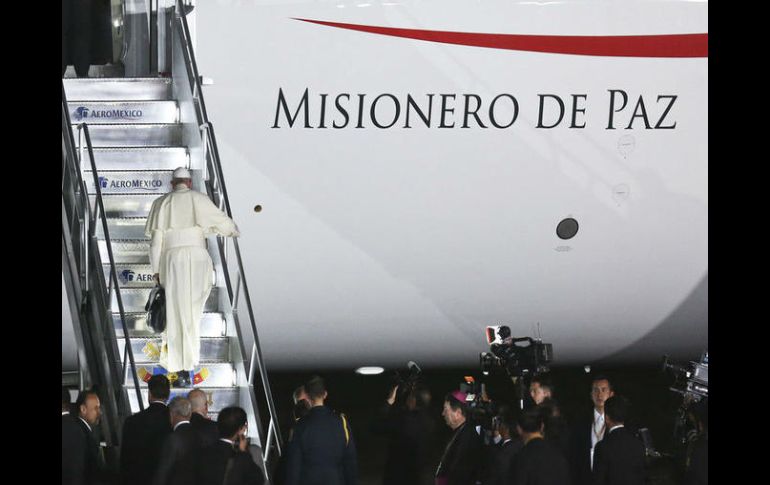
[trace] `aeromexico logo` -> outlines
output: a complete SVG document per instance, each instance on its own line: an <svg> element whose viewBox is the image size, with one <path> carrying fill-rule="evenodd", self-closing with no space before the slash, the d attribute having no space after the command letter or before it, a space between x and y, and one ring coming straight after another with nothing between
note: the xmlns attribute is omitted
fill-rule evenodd
<svg viewBox="0 0 770 485"><path fill-rule="evenodd" d="M74 118L79 121L88 119L99 120L135 120L143 117L143 111L140 109L105 109L99 110L89 109L88 107L80 106L74 111Z"/></svg>
<svg viewBox="0 0 770 485"><path fill-rule="evenodd" d="M130 269L125 269L119 272L119 279L121 283L148 282L153 282L153 275L149 273L138 273Z"/></svg>
<svg viewBox="0 0 770 485"><path fill-rule="evenodd" d="M105 176L99 176L99 185L102 189L117 190L130 190L153 191L151 192L159 191L163 185L163 181L158 179L145 179L119 180L111 179Z"/></svg>

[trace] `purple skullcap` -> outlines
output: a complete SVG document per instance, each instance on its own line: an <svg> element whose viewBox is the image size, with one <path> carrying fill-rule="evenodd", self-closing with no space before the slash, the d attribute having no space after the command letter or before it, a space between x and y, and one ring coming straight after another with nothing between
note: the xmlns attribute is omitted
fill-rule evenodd
<svg viewBox="0 0 770 485"><path fill-rule="evenodd" d="M455 390L449 394L462 403L465 403L467 398L467 394L459 390Z"/></svg>

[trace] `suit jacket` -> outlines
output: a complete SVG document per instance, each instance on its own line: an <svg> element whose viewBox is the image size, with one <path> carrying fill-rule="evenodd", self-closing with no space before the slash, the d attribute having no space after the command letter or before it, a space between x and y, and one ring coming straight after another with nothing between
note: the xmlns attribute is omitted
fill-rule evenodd
<svg viewBox="0 0 770 485"><path fill-rule="evenodd" d="M286 480L287 485L353 485L357 483L357 455L352 433L348 424L347 429L340 416L325 406L318 406L312 408L297 424L287 449Z"/></svg>
<svg viewBox="0 0 770 485"><path fill-rule="evenodd" d="M254 461L252 457L249 453L236 450L235 454L232 458L230 466L225 471L223 485L263 485L265 480L262 471Z"/></svg>
<svg viewBox="0 0 770 485"><path fill-rule="evenodd" d="M72 415L62 415L62 485L91 485L97 482L102 476L100 469L99 446L88 427L79 417Z"/></svg>
<svg viewBox="0 0 770 485"><path fill-rule="evenodd" d="M121 478L123 485L145 485L151 481L157 469L163 444L172 431L169 419L168 407L164 403L153 402L144 410L126 419L124 423L123 430L120 462Z"/></svg>
<svg viewBox="0 0 770 485"><path fill-rule="evenodd" d="M209 419L204 417L197 413L193 412L190 422L193 428L198 434L203 447L207 447L213 445L219 441L219 435L217 423Z"/></svg>
<svg viewBox="0 0 770 485"><path fill-rule="evenodd" d="M196 462L201 448L199 436L189 423L182 423L168 436L162 448L159 464L153 480L153 485L187 485L194 484L196 480Z"/></svg>
<svg viewBox="0 0 770 485"><path fill-rule="evenodd" d="M633 433L624 427L612 431L601 441L595 447L593 474L595 485L644 485L645 477L645 449L643 443L635 437Z"/></svg>
<svg viewBox="0 0 770 485"><path fill-rule="evenodd" d="M529 441L516 456L513 462L511 473L512 479L509 483L513 485L570 485L569 464L557 447L541 438L537 438Z"/></svg>
<svg viewBox="0 0 770 485"><path fill-rule="evenodd" d="M445 451L435 477L445 477L449 485L474 485L480 473L479 466L482 462L483 448L483 440L472 425L468 421L456 430Z"/></svg>
<svg viewBox="0 0 770 485"><path fill-rule="evenodd" d="M197 485L222 485L226 466L229 459L236 454L232 444L218 440L215 444L200 449L196 465L198 477Z"/></svg>
<svg viewBox="0 0 770 485"><path fill-rule="evenodd" d="M592 485L593 481L593 477L591 467L591 440L593 421L593 408L590 413L577 421L571 430L569 438L571 443L569 457L572 481L573 485ZM606 436L606 430L603 436Z"/></svg>
<svg viewBox="0 0 770 485"><path fill-rule="evenodd" d="M510 473L515 457L524 445L520 438L515 439L490 447L489 474L487 481L483 483L490 485L508 485L511 478Z"/></svg>

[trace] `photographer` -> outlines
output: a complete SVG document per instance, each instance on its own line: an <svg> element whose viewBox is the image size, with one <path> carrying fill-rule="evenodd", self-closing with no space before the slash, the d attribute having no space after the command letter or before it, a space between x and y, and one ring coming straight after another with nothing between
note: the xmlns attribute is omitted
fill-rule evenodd
<svg viewBox="0 0 770 485"><path fill-rule="evenodd" d="M482 459L483 449L482 439L473 427L467 423L468 413L467 394L458 390L447 394L444 401L442 414L447 424L454 432L445 449L435 475L437 485L474 485L479 475L479 465Z"/></svg>
<svg viewBox="0 0 770 485"><path fill-rule="evenodd" d="M435 420L431 417L428 409L431 399L430 391L417 384L405 383L406 391L401 391L401 386L397 385L393 387L386 401L380 409L377 417L372 426L372 432L388 436L388 452L383 477L383 485L429 485L433 483L433 472L430 459L432 440L435 429Z"/></svg>

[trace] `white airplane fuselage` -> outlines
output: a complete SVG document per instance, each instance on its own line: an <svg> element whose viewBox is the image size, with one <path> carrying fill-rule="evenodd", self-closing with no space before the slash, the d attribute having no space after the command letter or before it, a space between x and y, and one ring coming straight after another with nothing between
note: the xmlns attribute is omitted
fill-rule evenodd
<svg viewBox="0 0 770 485"><path fill-rule="evenodd" d="M484 326L507 324L515 336L537 336L553 344L556 365L598 362L653 362L665 353L681 358L694 358L707 347L708 304L708 104L707 1L569 1L549 2L405 0L363 1L197 2L195 21L198 63L202 74L216 83L204 90L209 116L213 121L233 212L242 234L240 241L268 369L284 369L403 365L409 359L428 366L474 366L486 345ZM577 234L566 240L557 235L557 227L565 218L577 221Z"/></svg>

